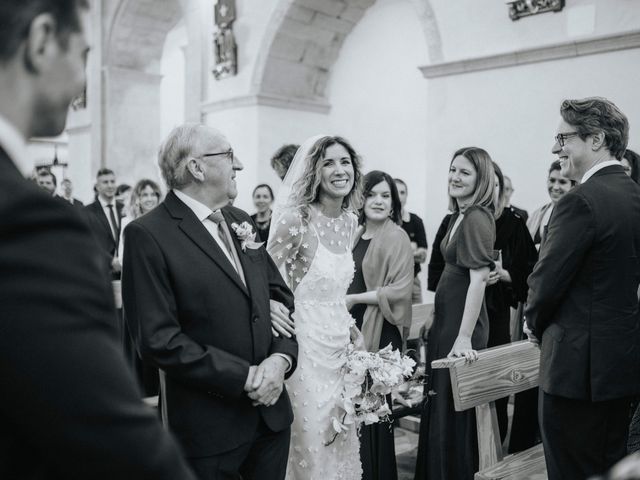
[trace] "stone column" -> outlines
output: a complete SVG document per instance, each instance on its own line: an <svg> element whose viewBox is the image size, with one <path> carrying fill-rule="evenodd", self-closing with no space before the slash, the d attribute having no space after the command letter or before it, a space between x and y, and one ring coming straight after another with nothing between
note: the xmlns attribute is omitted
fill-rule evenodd
<svg viewBox="0 0 640 480"><path fill-rule="evenodd" d="M150 178L157 181L159 177L157 165L157 150L160 143L160 87L161 75L130 69L111 66L104 73L105 103L109 105L109 109L105 116L105 125L104 164L115 171L119 183L123 182L133 184L142 178Z"/></svg>

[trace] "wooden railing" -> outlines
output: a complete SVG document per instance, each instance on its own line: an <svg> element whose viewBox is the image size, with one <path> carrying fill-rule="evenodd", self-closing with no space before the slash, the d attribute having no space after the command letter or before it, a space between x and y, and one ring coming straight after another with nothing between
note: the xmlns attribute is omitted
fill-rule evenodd
<svg viewBox="0 0 640 480"><path fill-rule="evenodd" d="M527 341L514 343L479 351L477 361L470 363L463 358L434 360L432 364L433 369L444 368L449 369L455 409L460 412L475 407L476 415L480 470L475 476L475 480L502 479L546 479L546 468L541 444L513 455L503 456L494 401L501 398L538 386L538 379L540 356L539 346ZM537 411L530 414L536 415Z"/></svg>

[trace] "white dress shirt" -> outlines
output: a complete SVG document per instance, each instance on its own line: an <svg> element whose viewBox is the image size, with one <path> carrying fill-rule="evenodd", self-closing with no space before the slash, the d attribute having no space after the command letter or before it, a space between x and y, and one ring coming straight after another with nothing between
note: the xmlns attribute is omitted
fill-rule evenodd
<svg viewBox="0 0 640 480"><path fill-rule="evenodd" d="M0 114L0 144L22 174L26 177L32 176L34 166L27 154L25 140L19 131L4 117Z"/></svg>
<svg viewBox="0 0 640 480"><path fill-rule="evenodd" d="M210 208L182 192L174 189L173 191L176 195L196 216L202 223L205 228L214 239L221 249L235 270L237 271L236 265L232 257L225 244L220 237L217 224L208 218L213 212Z"/></svg>
<svg viewBox="0 0 640 480"><path fill-rule="evenodd" d="M610 161L605 161L597 164L592 167L584 174L580 183L584 183L590 178L598 171L606 167L614 165L620 165L620 161L614 160L608 160Z"/></svg>
<svg viewBox="0 0 640 480"><path fill-rule="evenodd" d="M107 201L98 196L98 200L100 204L107 219L107 221L111 228L113 238L117 240L118 236L119 218L118 211L115 199L110 202ZM112 225L110 210L107 206L111 205L113 210L113 214L116 221L116 225Z"/></svg>

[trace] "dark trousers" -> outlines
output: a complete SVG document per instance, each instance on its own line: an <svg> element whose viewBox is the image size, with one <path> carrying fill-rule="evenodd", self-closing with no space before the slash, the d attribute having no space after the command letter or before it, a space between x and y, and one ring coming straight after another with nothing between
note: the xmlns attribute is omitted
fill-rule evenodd
<svg viewBox="0 0 640 480"><path fill-rule="evenodd" d="M569 399L541 392L539 410L541 431L549 480L581 480L596 475L602 475L614 464L626 455L626 444L629 422L629 412L631 400L629 398L598 402Z"/></svg>
<svg viewBox="0 0 640 480"><path fill-rule="evenodd" d="M539 388L534 388L516 394L514 401L514 408L510 439L508 453L516 453L532 447L540 442L540 432L537 413L538 409Z"/></svg>
<svg viewBox="0 0 640 480"><path fill-rule="evenodd" d="M289 449L290 437L290 428L280 432L273 432L267 428L263 421L261 420L253 441L227 452L208 457L187 459L199 480L280 480L285 478Z"/></svg>

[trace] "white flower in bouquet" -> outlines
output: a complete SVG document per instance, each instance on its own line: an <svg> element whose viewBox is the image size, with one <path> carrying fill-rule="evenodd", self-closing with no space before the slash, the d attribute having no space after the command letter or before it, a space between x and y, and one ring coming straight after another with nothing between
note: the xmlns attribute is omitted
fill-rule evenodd
<svg viewBox="0 0 640 480"><path fill-rule="evenodd" d="M353 345L349 345L344 370L344 379L340 405L342 412L342 418L332 417L331 421L335 435L326 445L333 443L337 435L348 430L350 425L355 425L358 429L362 423L368 425L385 421L389 421L391 411L386 401L386 395L412 375L415 361L395 350L389 345L377 352L371 352L356 350Z"/></svg>

